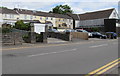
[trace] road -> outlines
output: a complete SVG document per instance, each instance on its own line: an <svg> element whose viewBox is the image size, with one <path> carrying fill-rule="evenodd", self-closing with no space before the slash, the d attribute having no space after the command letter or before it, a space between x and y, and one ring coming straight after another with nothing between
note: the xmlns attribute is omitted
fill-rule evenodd
<svg viewBox="0 0 120 76"><path fill-rule="evenodd" d="M96 41L89 41L72 43L47 45L48 46L32 46L23 48L25 47L20 48L20 47L8 49L3 48L2 57L3 60L2 61L3 69L2 67L3 74L87 74L92 71L101 67L116 59L118 59L118 40L111 40L105 39L107 40L102 39L104 40Z"/></svg>

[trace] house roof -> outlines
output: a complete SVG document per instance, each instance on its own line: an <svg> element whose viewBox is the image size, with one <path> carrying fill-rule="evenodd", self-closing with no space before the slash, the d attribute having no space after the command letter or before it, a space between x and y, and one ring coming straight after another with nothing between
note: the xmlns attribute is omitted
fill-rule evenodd
<svg viewBox="0 0 120 76"><path fill-rule="evenodd" d="M15 11L20 14L24 14L33 15L33 11L32 10L28 10L24 9L14 8Z"/></svg>
<svg viewBox="0 0 120 76"><path fill-rule="evenodd" d="M70 19L72 18L67 15L58 14L45 12L37 11L31 10L21 9L15 8L14 11L15 9L18 13L23 14L35 15L39 16L50 17L61 18L65 18Z"/></svg>
<svg viewBox="0 0 120 76"><path fill-rule="evenodd" d="M72 18L67 15L59 14L54 13L50 13L38 11L35 11L37 12L33 14L35 15L47 17L51 17L60 18L70 19Z"/></svg>
<svg viewBox="0 0 120 76"><path fill-rule="evenodd" d="M6 8L0 8L0 13L7 14L17 14L15 10L10 9Z"/></svg>
<svg viewBox="0 0 120 76"><path fill-rule="evenodd" d="M63 18L68 19L72 19L70 16L61 14L54 14L56 18Z"/></svg>
<svg viewBox="0 0 120 76"><path fill-rule="evenodd" d="M75 14L72 14L68 13L69 16L76 20L79 20L79 15Z"/></svg>
<svg viewBox="0 0 120 76"><path fill-rule="evenodd" d="M56 16L52 13L45 12L37 11L33 14L35 15L47 17L54 17Z"/></svg>
<svg viewBox="0 0 120 76"><path fill-rule="evenodd" d="M90 12L82 14L79 14L80 18L80 20L89 20L96 19L105 18L109 18L109 17L113 11L114 9L113 7L112 9L104 10L100 11Z"/></svg>

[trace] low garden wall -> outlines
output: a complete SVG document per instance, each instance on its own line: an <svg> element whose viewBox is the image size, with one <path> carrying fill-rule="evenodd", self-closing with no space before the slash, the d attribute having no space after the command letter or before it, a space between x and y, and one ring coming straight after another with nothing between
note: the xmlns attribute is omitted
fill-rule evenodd
<svg viewBox="0 0 120 76"><path fill-rule="evenodd" d="M71 32L72 38L76 38L81 39L88 40L88 33L78 32Z"/></svg>
<svg viewBox="0 0 120 76"><path fill-rule="evenodd" d="M67 33L61 33L57 32L59 33L51 32L49 32L47 33L48 37L55 38L67 41L71 41L70 33L69 32Z"/></svg>
<svg viewBox="0 0 120 76"><path fill-rule="evenodd" d="M22 44L22 40L23 42L21 33L17 32L11 32L9 33L2 33L2 43L3 45L10 44L14 45L21 44Z"/></svg>
<svg viewBox="0 0 120 76"><path fill-rule="evenodd" d="M71 32L63 33L58 33L52 32L48 32L48 37L55 38L67 41L71 41L75 38L80 39L88 40L88 34L87 33L79 32L73 32L69 33Z"/></svg>

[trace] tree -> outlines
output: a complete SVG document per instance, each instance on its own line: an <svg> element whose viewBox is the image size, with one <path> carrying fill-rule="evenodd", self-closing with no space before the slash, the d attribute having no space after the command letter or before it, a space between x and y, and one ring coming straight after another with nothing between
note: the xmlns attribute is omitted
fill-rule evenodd
<svg viewBox="0 0 120 76"><path fill-rule="evenodd" d="M67 5L60 5L56 6L56 7L52 9L53 10L49 12L52 13L64 14L69 13L73 13L73 10L71 10L71 7Z"/></svg>
<svg viewBox="0 0 120 76"><path fill-rule="evenodd" d="M30 23L25 23L21 20L20 20L16 22L14 28L21 30L31 31L30 30L31 28Z"/></svg>
<svg viewBox="0 0 120 76"><path fill-rule="evenodd" d="M0 7L1 8L8 8L6 7L2 7L4 6Z"/></svg>

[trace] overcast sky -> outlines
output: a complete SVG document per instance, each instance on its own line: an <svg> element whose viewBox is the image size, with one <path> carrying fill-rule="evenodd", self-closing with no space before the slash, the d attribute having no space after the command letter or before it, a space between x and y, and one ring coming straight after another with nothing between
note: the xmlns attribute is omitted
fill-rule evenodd
<svg viewBox="0 0 120 76"><path fill-rule="evenodd" d="M37 10L41 11L48 12L54 8L56 6L62 4L60 5L65 5L65 4L69 5L74 12L75 13L82 13L94 11L106 9L111 8L116 8L117 12L118 10L118 1L120 1L120 0L73 0L75 1L71 0L4 0L0 1L0 6L2 6L10 8L14 8L14 7L18 8L18 7L20 8L33 10Z"/></svg>

